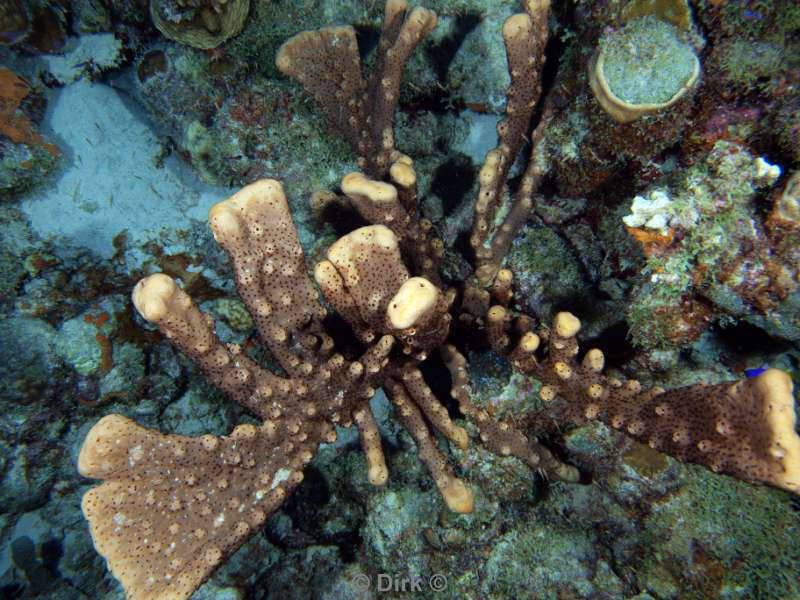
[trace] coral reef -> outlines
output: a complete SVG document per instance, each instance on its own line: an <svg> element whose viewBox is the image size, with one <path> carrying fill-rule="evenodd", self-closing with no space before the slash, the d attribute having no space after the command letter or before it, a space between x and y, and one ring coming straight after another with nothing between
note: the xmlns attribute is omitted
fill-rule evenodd
<svg viewBox="0 0 800 600"><path fill-rule="evenodd" d="M542 4L523 0L416 0L403 16L403 4L349 0L251 1L240 32L212 48L197 49L158 32L147 0L1 1L0 62L28 92L3 119L27 125L60 153L0 135L0 494L0 597L117 600L151 576L187 595L200 599L417 598L800 598L799 495L786 492L796 450L791 415L800 378L798 178L798 10L795 1L613 0ZM591 90L589 63L608 42L634 39L637 45L616 47L616 60L669 47L698 56L702 73L677 103L623 124L608 114ZM228 2L160 1L178 18L213 16ZM275 65L281 53L297 75L317 73L318 93ZM630 82L662 85L626 62ZM104 480L82 478L76 465Z"/></svg>
<svg viewBox="0 0 800 600"><path fill-rule="evenodd" d="M556 117L545 135L553 160L560 164L569 164L569 169L556 169L555 176L561 194L571 196L590 195L625 187L628 181L651 178L661 161L656 158L668 148L681 140L684 132L690 123L701 74L700 56L705 41L692 19L684 1L616 3L578 6L575 22L574 39L560 58L562 64L556 77L561 103L569 106Z"/></svg>
<svg viewBox="0 0 800 600"><path fill-rule="evenodd" d="M592 348L577 362L580 321L569 312L558 312L550 328L535 328L533 319L512 309L513 273L501 266L514 237L530 213L547 168L546 147L541 134L552 119L552 96L545 98L541 118L533 132L531 157L513 200L504 191L538 97L549 4L531 1L525 13L509 17L503 29L511 76L505 118L498 123L498 147L488 152L480 174L471 244L476 257L474 275L458 287L442 288L437 262L443 257L443 245L420 216L417 177L411 159L394 149L393 116L402 67L414 46L436 22L435 14L420 8L405 16L405 2L389 0L372 83L363 83L352 28L336 28L298 34L281 48L276 63L314 93L335 128L347 134L369 176L352 172L340 181L344 199L369 224L338 238L314 269L314 278L326 302L347 326L349 337L332 330L330 313L307 278L305 256L282 189L276 180L260 180L211 208L209 218L214 236L233 262L237 289L264 343L287 377L259 366L239 345L223 343L216 335L213 318L201 311L167 274L151 274L136 285L132 298L138 312L202 369L211 382L260 419L258 424L239 424L229 436L178 437L143 428L121 415L104 416L86 436L78 462L81 474L105 481L85 494L82 504L96 548L132 598L187 597L260 527L301 481L321 443L337 441L335 425L357 425L365 457L369 484L386 485L389 473L371 398L382 387L449 509L460 514L474 511L474 492L454 473L430 433L434 429L462 452L469 446L468 430L454 423L420 370L437 353L451 378L450 394L487 449L499 456L514 456L551 478L577 483L579 470L560 461L546 447L526 437L511 419L497 419L474 403L467 360L457 345L477 335L517 370L540 380L539 398L549 405L527 419L526 426L538 433L594 419L683 461L699 463L711 470L800 493L800 448L790 376L778 369L767 369L751 379L673 389L643 388L639 381L604 374L605 356ZM736 154L722 148L708 159L721 175ZM757 163L754 179L771 176Z"/></svg>
<svg viewBox="0 0 800 600"><path fill-rule="evenodd" d="M655 189L648 194L650 201L645 209L641 197L634 198L631 209L633 214L624 218L629 231L641 245L648 258L645 270L649 277L634 290L628 311L634 342L649 347L671 347L697 339L714 321L725 315L756 319L786 302L796 302L799 272L796 250L786 241L795 229L790 223L776 231L777 215L762 224L753 202L757 190L775 181L779 171L759 157L754 159L742 146L719 140L703 163L698 163L675 179L667 192ZM772 325L760 324L776 336L796 341L798 332L788 309L786 319L772 317ZM781 196L776 201L776 211L792 203ZM676 305L684 306L684 311L673 311Z"/></svg>

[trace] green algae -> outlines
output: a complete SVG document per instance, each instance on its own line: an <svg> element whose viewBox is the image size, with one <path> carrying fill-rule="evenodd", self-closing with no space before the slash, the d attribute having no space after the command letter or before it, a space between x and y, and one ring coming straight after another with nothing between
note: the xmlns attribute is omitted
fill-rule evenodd
<svg viewBox="0 0 800 600"><path fill-rule="evenodd" d="M607 37L600 44L605 63L603 71L611 91L623 101L632 104L660 104L668 102L692 77L697 65L697 59L690 45L682 40L677 28L651 15L630 20L623 28Z"/></svg>

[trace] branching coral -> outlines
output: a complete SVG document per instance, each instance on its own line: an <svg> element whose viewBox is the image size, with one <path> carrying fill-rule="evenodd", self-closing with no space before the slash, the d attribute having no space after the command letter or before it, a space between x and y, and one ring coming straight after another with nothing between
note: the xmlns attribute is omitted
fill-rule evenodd
<svg viewBox="0 0 800 600"><path fill-rule="evenodd" d="M700 63L690 46L678 38L676 28L655 17L647 16L630 21L621 31L613 33L602 40L599 48L589 65L589 79L592 90L598 102L615 121L622 123L633 121L645 115L664 110L679 101L695 85L700 73Z"/></svg>
<svg viewBox="0 0 800 600"><path fill-rule="evenodd" d="M453 472L432 431L463 449L470 443L466 429L453 421L444 403L434 396L419 367L437 352L452 375L452 394L462 415L477 427L480 440L493 453L516 457L551 478L575 482L579 473L522 433L510 420L498 421L473 403L461 332L471 328L518 369L543 380L542 398L553 403L531 422L538 425L600 419L653 447L722 472L800 492L800 440L795 432L791 384L786 374L772 369L751 380L668 391L603 376L603 353L592 349L577 363L579 321L569 313L559 313L551 329L535 329L532 318L512 312L513 274L500 266L508 241L529 210L544 167L538 156L535 129L533 157L506 220L497 227L489 214L500 213L508 170L522 144L537 92L548 6L545 2L529 2L528 14L512 16L503 27L513 76L507 117L499 125L500 146L486 157L476 211L478 232L476 276L459 289L442 287L436 266L443 249L419 215L413 161L394 150L386 88L395 90L404 58L435 20L434 14L419 9L404 19L404 3L388 0L382 53L390 63L399 37L403 49L387 86L362 84L354 62L325 63L352 74L334 76L315 93L334 118L351 91L337 81L354 81L364 104L348 105L354 112L333 120L341 129L364 116L364 106L383 106L378 129L350 129L356 149L374 178L351 172L340 183L347 200L370 224L338 239L312 271L326 304L306 276L307 266L281 185L272 179L253 183L211 209L209 217L214 236L233 262L237 289L261 337L287 375L277 375L256 364L239 346L219 341L213 323L167 275L153 274L138 283L132 295L137 310L204 371L209 380L259 418L260 425L239 425L230 436L182 437L144 429L118 414L105 417L88 433L78 461L82 475L105 480L84 496L83 507L97 549L133 599L187 598L229 554L236 550L303 479L303 470L321 443L336 440L335 425L358 427L372 485L384 485L389 475L369 398L382 386L412 438L447 507L460 513L473 510L473 495L467 484ZM352 29L307 32L285 45L277 60L288 73L303 73L296 46L312 45L324 56L332 46L354 56ZM360 347L338 343L329 327L328 305L349 325Z"/></svg>
<svg viewBox="0 0 800 600"><path fill-rule="evenodd" d="M436 26L436 14L429 10L417 7L406 17L406 3L402 0L388 0L386 4L383 30L378 44L376 60L369 78L365 81L361 73L361 63L354 29L350 26L325 28L315 31L302 32L287 40L278 51L276 65L283 72L298 80L318 100L330 123L350 141L358 156L359 167L372 176L384 177L389 167L391 154L394 148L393 116L399 97L399 87L403 68L415 46Z"/></svg>

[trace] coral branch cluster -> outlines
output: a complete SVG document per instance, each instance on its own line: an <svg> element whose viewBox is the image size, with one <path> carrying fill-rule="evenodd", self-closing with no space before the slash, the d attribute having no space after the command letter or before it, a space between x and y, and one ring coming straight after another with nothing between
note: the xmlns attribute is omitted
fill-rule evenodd
<svg viewBox="0 0 800 600"><path fill-rule="evenodd" d="M762 482L800 494L800 437L796 434L793 388L789 375L779 369L768 369L756 377L712 385L698 384L684 388L665 390L659 387L644 389L638 380L604 376L604 354L596 348L587 351L580 362L575 361L579 351L576 337L580 329L580 322L573 314L563 312L556 315L552 328L540 335L530 332L521 336L514 350L510 352L511 313L499 305L490 309L489 317L499 332L489 337L493 347L498 353L507 355L516 369L534 376L543 383L539 397L551 405L529 419L540 432L549 423L582 423L588 420L598 420L640 442L683 461L700 464L717 473L723 472L748 481ZM535 356L542 336L549 342L544 358Z"/></svg>
<svg viewBox="0 0 800 600"><path fill-rule="evenodd" d="M541 121L531 136L533 152L515 197L503 220L494 223L503 204L507 176L523 144L533 112L541 93L541 72L544 62L544 50L548 35L549 0L537 0L526 3L527 13L511 16L504 24L503 33L511 81L507 94L507 103L504 117L497 125L498 146L487 153L479 175L480 187L474 210L475 216L470 242L476 257L476 276L482 287L491 283L508 251L515 234L528 217L533 206L533 195L539 186L544 170L543 146L537 144L549 119L551 107L546 103Z"/></svg>
<svg viewBox="0 0 800 600"><path fill-rule="evenodd" d="M369 399L381 385L398 411L399 420L408 429L447 506L458 513L473 510L473 493L453 472L431 433L431 427L462 449L469 443L466 431L455 423L425 382L418 364L448 339L453 297L422 276L411 276L403 262L400 239L385 225L364 226L337 240L313 272L327 302L345 319L366 349L354 360L337 352L323 320L327 313L306 275L306 264L280 183L266 179L252 184L211 209L209 217L214 234L233 262L237 288L263 340L289 377L280 377L259 366L236 345L219 341L211 317L201 312L169 276L154 273L137 284L132 297L138 312L201 368L211 382L262 420L260 425L241 425L229 438L209 435L198 438L168 436L139 427L119 414L105 417L88 434L78 463L82 475L106 480L86 494L82 505L98 549L132 597L153 597L167 589L183 598L209 575L214 566L237 548L301 480L303 467L310 461L320 443L336 441L335 425L358 426L372 484L386 484L388 472ZM463 391L456 392L462 412L478 426L482 442L502 455L514 455L554 478L576 481L578 471L557 461L545 448L530 442L511 423L497 423L469 400L464 366L453 366ZM364 179L364 187L393 186ZM452 348L444 352L455 362L460 355Z"/></svg>
<svg viewBox="0 0 800 600"><path fill-rule="evenodd" d="M258 365L239 346L219 340L213 322L169 276L153 274L136 284L132 298L138 312L201 368L210 381L256 416L260 423L239 425L229 436L183 437L147 430L116 414L103 418L88 434L78 461L81 474L104 481L84 495L83 506L96 548L133 599L187 598L221 562L247 540L303 479L303 470L322 443L336 440L336 426L357 426L366 459L368 482L385 485L389 475L378 428L368 400L382 387L449 509L459 512L473 511L473 493L448 462L435 434L464 449L470 437L428 385L419 367L437 353L452 376L451 395L463 417L475 424L481 444L498 455L515 456L547 477L575 483L580 475L508 420L497 420L473 402L462 332L470 329L519 370L542 380L541 397L550 404L530 422L538 426L596 419L681 460L800 493L800 439L795 432L791 382L785 373L772 369L751 380L667 391L604 375L603 353L592 348L578 361L578 318L559 312L551 329L536 328L533 318L513 312L513 274L501 265L511 239L529 213L546 164L538 141L551 111L548 100L532 135L534 151L505 219L499 219L510 167L522 145L539 94L548 5L544 0L528 2L527 13L508 18L504 33L512 79L506 116L498 125L499 147L489 152L481 172L473 241L476 257L475 277L460 288L444 288L437 272L444 249L428 222L420 218L413 161L395 150L392 122L402 67L414 47L437 22L434 13L418 8L406 17L404 2L389 0L375 70L366 83L362 78L353 28L331 28L299 34L284 44L277 58L280 69L298 79L317 99L332 123L352 141L366 174L350 173L341 180L345 200L370 224L341 237L313 269L314 285L279 181L258 180L210 209L211 230L233 265L237 289L262 339L285 373L280 376ZM355 341L341 342L330 327L330 308L349 326Z"/></svg>

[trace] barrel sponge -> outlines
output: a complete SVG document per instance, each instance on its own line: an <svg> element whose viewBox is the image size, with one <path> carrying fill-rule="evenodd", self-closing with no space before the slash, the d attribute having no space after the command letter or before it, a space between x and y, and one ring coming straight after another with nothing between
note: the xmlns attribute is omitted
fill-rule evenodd
<svg viewBox="0 0 800 600"><path fill-rule="evenodd" d="M692 47L683 39L682 34L676 27L653 16L646 16L630 20L625 26L602 39L597 52L589 63L590 84L596 98L602 107L614 120L623 123L632 121L645 114L653 113L671 106L683 97L697 82L700 72L700 63Z"/></svg>

